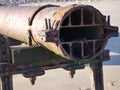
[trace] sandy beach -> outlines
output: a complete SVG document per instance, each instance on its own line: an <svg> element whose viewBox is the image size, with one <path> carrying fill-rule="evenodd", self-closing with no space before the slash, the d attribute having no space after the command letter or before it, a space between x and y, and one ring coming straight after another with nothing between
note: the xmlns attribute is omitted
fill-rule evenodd
<svg viewBox="0 0 120 90"><path fill-rule="evenodd" d="M69 76L69 72L62 69L48 70L45 75L38 77L37 78L36 82L34 86L32 86L28 79L25 78L21 75L14 75L13 83L14 85L14 90L91 90L90 87L90 73L89 66L86 66L86 68L82 70L77 70L75 75L73 79L72 80ZM106 49L110 49L111 51L110 53L111 59L112 60L104 62L103 73L104 71L104 84L105 90L120 90L120 36L116 38L111 38L108 43L106 47ZM111 25L119 26L120 29L120 1L118 0L100 0L98 1L91 2L83 1L76 1L71 3L76 3L88 4L93 6L100 10L104 15L110 15L111 17ZM65 5L70 4L70 3L61 3ZM36 5L40 4L39 2L38 4L30 3ZM119 31L120 33L120 30Z"/></svg>

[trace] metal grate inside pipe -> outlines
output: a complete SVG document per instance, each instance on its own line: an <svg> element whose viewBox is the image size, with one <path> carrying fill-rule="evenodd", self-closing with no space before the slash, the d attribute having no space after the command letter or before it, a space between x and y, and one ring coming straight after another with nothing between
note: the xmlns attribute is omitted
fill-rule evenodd
<svg viewBox="0 0 120 90"><path fill-rule="evenodd" d="M65 53L69 55L73 58L78 60L81 59L87 59L92 57L102 49L104 41L104 35L103 28L102 26L104 22L101 19L101 17L99 17L99 13L94 9L91 9L87 7L82 7L74 11L71 11L68 15L67 13L62 23L62 25L60 29L60 39L62 46L65 51Z"/></svg>

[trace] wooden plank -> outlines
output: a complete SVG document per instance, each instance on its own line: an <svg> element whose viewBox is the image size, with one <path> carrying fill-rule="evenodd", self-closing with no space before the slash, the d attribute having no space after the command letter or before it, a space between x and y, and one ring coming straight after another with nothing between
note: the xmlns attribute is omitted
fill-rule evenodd
<svg viewBox="0 0 120 90"><path fill-rule="evenodd" d="M104 90L103 76L103 67L102 62L97 62L99 63L92 63L90 64L91 76L91 90Z"/></svg>
<svg viewBox="0 0 120 90"><path fill-rule="evenodd" d="M51 60L52 62L52 60L63 59L63 58L58 55L57 55L50 51L40 46L39 47L37 46L24 46L20 45L22 46L13 46L11 47L12 61L13 64L25 64L32 63L37 61L48 62Z"/></svg>
<svg viewBox="0 0 120 90"><path fill-rule="evenodd" d="M5 76L1 77L1 88L2 86L1 90L13 90L13 84L12 79L12 75L8 75L10 76Z"/></svg>
<svg viewBox="0 0 120 90"><path fill-rule="evenodd" d="M7 38L8 37L2 36L0 36L0 63L10 63L11 61L10 53L9 42ZM2 90L13 90L13 84L12 79L12 75L8 75L6 76L1 76L1 80L0 85L1 83L0 88ZM0 67L0 72L3 72L4 71L4 67Z"/></svg>

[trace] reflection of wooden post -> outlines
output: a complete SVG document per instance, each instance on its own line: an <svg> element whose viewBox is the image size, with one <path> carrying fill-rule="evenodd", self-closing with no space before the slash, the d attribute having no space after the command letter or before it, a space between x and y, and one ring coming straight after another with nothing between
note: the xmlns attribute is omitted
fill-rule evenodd
<svg viewBox="0 0 120 90"><path fill-rule="evenodd" d="M103 69L102 62L97 62L99 63L92 63L90 64L91 74L92 72L91 78L92 80L91 85L91 89L94 90L104 90L103 76Z"/></svg>

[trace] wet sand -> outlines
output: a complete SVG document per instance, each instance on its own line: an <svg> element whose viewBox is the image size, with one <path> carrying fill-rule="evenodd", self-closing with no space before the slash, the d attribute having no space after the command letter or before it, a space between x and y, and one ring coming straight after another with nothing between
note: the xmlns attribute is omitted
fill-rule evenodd
<svg viewBox="0 0 120 90"><path fill-rule="evenodd" d="M90 73L89 66L86 66L86 68L82 70L77 70L77 71L73 79L72 80L69 76L69 72L62 69L48 70L45 75L38 77L37 78L36 83L33 87L30 83L29 80L25 78L21 75L15 75L14 78L14 90L90 90ZM111 60L109 61L104 62L104 84L105 90L120 90L120 36L116 38L111 38L109 41L107 47L106 45L106 49L110 49L111 51L110 56L111 54ZM98 9L105 15L110 15L111 17L111 24L114 25L119 26L120 28L120 1L118 0L98 0L100 1L92 2L88 2L84 1L80 2L75 1L74 3L80 3L92 5ZM69 4L71 3L61 3L65 5ZM34 5L37 5L41 3L38 3ZM30 3L33 4L35 3Z"/></svg>

